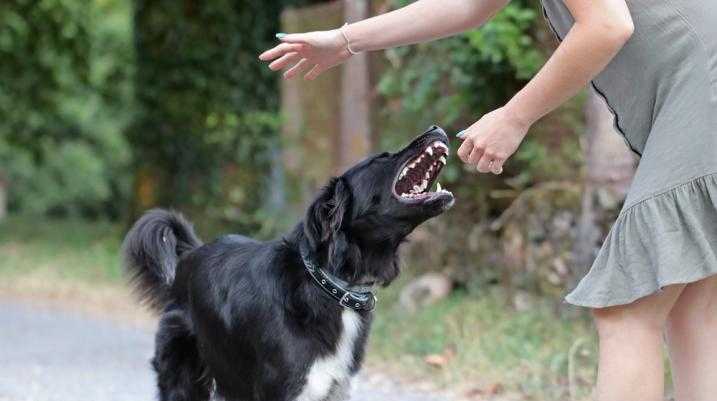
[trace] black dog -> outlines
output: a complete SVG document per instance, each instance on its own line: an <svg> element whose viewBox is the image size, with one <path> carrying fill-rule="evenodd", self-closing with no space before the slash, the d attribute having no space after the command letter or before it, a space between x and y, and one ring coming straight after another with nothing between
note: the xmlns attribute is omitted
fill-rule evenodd
<svg viewBox="0 0 717 401"><path fill-rule="evenodd" d="M330 181L310 206L303 221L281 239L262 242L238 235L228 235L204 246L196 236L190 224L177 214L162 210L152 210L139 219L126 237L123 248L126 265L146 299L162 312L152 364L158 375L159 394L162 401L208 400L212 393L231 401L334 401L347 399L350 382L362 362L375 299L369 289L374 285L388 285L399 273L397 248L416 226L450 208L454 201L453 195L446 190L429 191L448 156L447 137L441 129L434 126L401 151L372 156Z"/></svg>

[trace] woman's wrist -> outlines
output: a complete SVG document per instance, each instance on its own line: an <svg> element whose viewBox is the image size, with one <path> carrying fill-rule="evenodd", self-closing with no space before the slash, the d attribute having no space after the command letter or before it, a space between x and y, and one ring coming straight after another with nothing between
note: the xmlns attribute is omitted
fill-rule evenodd
<svg viewBox="0 0 717 401"><path fill-rule="evenodd" d="M338 53L339 57L343 60L350 58L353 54L348 48L346 40L341 28L337 28L326 32L331 34L331 47Z"/></svg>
<svg viewBox="0 0 717 401"><path fill-rule="evenodd" d="M539 119L533 116L513 98L506 105L502 107L505 117L509 120L510 124L516 127L527 130L532 125Z"/></svg>
<svg viewBox="0 0 717 401"><path fill-rule="evenodd" d="M357 54L365 51L370 50L368 43L364 39L360 29L357 29L357 24L351 23L345 23L339 30L343 37L346 43L347 51L352 54Z"/></svg>
<svg viewBox="0 0 717 401"><path fill-rule="evenodd" d="M355 49L349 36L347 32L349 25L348 23L345 23L342 27L338 29L339 32L342 36L345 42L345 47L348 52L352 55L356 55L360 53L362 51Z"/></svg>

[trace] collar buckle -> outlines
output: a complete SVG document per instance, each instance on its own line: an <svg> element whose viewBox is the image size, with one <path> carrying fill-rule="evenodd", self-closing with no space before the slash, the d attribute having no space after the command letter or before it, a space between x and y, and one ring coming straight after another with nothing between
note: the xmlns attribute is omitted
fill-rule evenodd
<svg viewBox="0 0 717 401"><path fill-rule="evenodd" d="M340 279L331 275L313 263L310 259L308 250L304 246L300 246L300 252L306 270L316 284L328 295L335 299L341 307L357 311L367 311L369 312L374 310L377 302L376 296L371 291L361 292L351 290L350 286L346 283L342 283Z"/></svg>
<svg viewBox="0 0 717 401"><path fill-rule="evenodd" d="M350 296L349 292L345 292L344 294L339 301L339 304L344 307L352 309L355 309L360 307L360 303L355 303L355 306L350 304L349 296Z"/></svg>
<svg viewBox="0 0 717 401"><path fill-rule="evenodd" d="M350 291L346 291L339 301L339 304L344 307L355 310L373 311L377 303L377 298L372 292L362 293L355 294Z"/></svg>

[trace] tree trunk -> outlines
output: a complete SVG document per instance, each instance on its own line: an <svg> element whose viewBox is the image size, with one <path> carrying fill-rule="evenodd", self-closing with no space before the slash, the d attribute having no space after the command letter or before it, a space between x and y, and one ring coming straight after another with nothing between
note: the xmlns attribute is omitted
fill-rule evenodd
<svg viewBox="0 0 717 401"><path fill-rule="evenodd" d="M371 127L371 91L369 59L368 53L364 52L352 57L345 65L342 71L341 98L341 125L338 154L338 166L341 171L364 157L370 151ZM344 16L346 21L353 22L370 17L370 6L368 0L344 0Z"/></svg>
<svg viewBox="0 0 717 401"><path fill-rule="evenodd" d="M637 159L635 154L629 149L622 136L614 129L614 117L607 107L604 99L591 90L584 109L586 120L586 136L583 143L586 165L584 189L574 248L575 261L572 286L585 275L595 256L595 252L606 234L605 229L599 224L610 211L615 212L624 199L634 174Z"/></svg>
<svg viewBox="0 0 717 401"><path fill-rule="evenodd" d="M281 80L282 152L285 185L285 194L289 213L298 217L303 214L308 203L319 188L340 169L339 145L341 141L341 134L343 69L345 65L327 71L314 81L294 80ZM298 8L287 8L282 12L281 27L283 32L300 32L333 29L345 21L344 1L335 1Z"/></svg>
<svg viewBox="0 0 717 401"><path fill-rule="evenodd" d="M7 191L8 185L7 181L0 172L0 221L4 220L7 215Z"/></svg>

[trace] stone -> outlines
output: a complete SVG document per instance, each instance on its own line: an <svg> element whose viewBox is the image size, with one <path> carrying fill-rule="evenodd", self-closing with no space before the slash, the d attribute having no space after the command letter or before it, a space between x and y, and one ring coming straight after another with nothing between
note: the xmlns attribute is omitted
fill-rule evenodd
<svg viewBox="0 0 717 401"><path fill-rule="evenodd" d="M405 286L401 292L399 301L401 306L409 312L414 312L425 306L433 304L447 297L453 288L453 282L445 275L438 273L427 273L415 279Z"/></svg>

